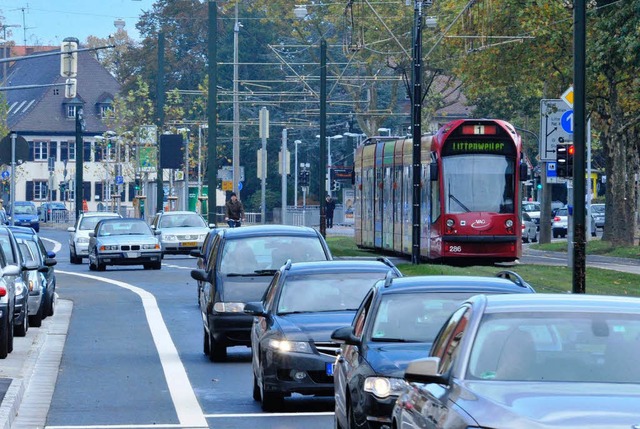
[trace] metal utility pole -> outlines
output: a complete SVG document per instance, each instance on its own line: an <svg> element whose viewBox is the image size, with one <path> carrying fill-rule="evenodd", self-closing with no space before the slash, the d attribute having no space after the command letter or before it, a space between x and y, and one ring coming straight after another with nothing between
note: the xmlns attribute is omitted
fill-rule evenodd
<svg viewBox="0 0 640 429"><path fill-rule="evenodd" d="M209 0L208 7L208 72L209 82L207 108L208 108L208 168L207 174L208 196L208 222L217 225L217 218L216 214L217 206L216 198L217 186L217 82L217 2L214 0Z"/></svg>
<svg viewBox="0 0 640 429"><path fill-rule="evenodd" d="M75 128L75 149L76 161L75 184L75 214L77 219L82 211L83 207L82 201L83 197L83 160L84 162L83 137L84 125L83 110L82 106L76 109Z"/></svg>
<svg viewBox="0 0 640 429"><path fill-rule="evenodd" d="M294 208L297 208L298 204L298 145L302 142L299 140L295 140L294 143L295 150L294 161Z"/></svg>
<svg viewBox="0 0 640 429"><path fill-rule="evenodd" d="M412 264L420 264L420 202L421 194L420 189L421 159L421 122L422 100L422 10L423 0L415 0L414 5L414 19L412 61L413 65L412 72L412 141L413 145L412 156L413 191L412 230Z"/></svg>
<svg viewBox="0 0 640 429"><path fill-rule="evenodd" d="M267 153L266 144L269 137L269 112L266 107L261 107L259 114L259 135L262 144L260 149L259 166L260 175L258 176L261 180L261 223L265 225L266 207L266 188L267 166Z"/></svg>
<svg viewBox="0 0 640 429"><path fill-rule="evenodd" d="M17 134L14 132L10 134L11 140L11 169L10 192L10 196L11 216L10 225L12 226L14 225L15 213L14 211L15 207L15 186L16 164L16 154L15 156L16 148L16 144Z"/></svg>
<svg viewBox="0 0 640 429"><path fill-rule="evenodd" d="M242 25L238 20L238 7L239 1L236 1L235 6L234 44L233 87L233 138L232 147L233 185L233 192L239 195L240 167L240 158L239 113L238 86L239 77L238 74L238 40L239 30Z"/></svg>
<svg viewBox="0 0 640 429"><path fill-rule="evenodd" d="M323 177L326 173L327 160L326 157L326 100L327 96L326 79L326 41L323 37L320 42L320 116L319 120L320 126L320 167L318 170L319 181L318 179L318 196L320 208L320 232L323 237L326 237L326 207L324 195L325 184Z"/></svg>
<svg viewBox="0 0 640 429"><path fill-rule="evenodd" d="M585 210L585 162L586 94L585 76L586 72L585 62L586 52L586 0L576 0L574 4L574 145L575 149L574 158L573 185L574 225L574 240L573 259L574 263L572 293L585 293L586 249L585 223L586 219Z"/></svg>
<svg viewBox="0 0 640 429"><path fill-rule="evenodd" d="M281 207L282 213L282 224L286 224L286 218L287 196L287 128L282 129L282 143L280 164L281 166L281 181L282 183L281 188L282 198L281 196L282 203Z"/></svg>
<svg viewBox="0 0 640 429"><path fill-rule="evenodd" d="M157 54L158 58L158 69L156 103L157 127L159 135L161 135L164 123L164 56L165 40L163 32L158 32L158 50ZM156 211L159 212L163 210L164 191L163 184L163 172L161 160L161 149L160 151L161 140L159 136L157 136L158 145L157 156L157 175L156 184L157 182L156 196L157 200L156 205Z"/></svg>

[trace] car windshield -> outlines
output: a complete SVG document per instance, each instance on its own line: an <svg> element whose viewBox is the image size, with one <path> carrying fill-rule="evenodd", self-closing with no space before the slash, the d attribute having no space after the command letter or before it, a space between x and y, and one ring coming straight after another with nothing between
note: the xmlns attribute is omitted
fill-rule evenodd
<svg viewBox="0 0 640 429"><path fill-rule="evenodd" d="M375 272L356 272L345 273L328 273L289 275L283 285L277 307L278 314L305 312L319 312L349 310L356 311L365 295L378 280L384 277L386 273L381 271Z"/></svg>
<svg viewBox="0 0 640 429"><path fill-rule="evenodd" d="M605 206L603 205L592 205L591 208L592 213L597 214L604 214L605 210Z"/></svg>
<svg viewBox="0 0 640 429"><path fill-rule="evenodd" d="M468 298L473 293L445 293L422 292L418 293L401 293L387 294L382 297L376 313L371 334L371 340L381 342L433 342L441 327L453 311L457 308L458 304Z"/></svg>
<svg viewBox="0 0 640 429"><path fill-rule="evenodd" d="M568 216L568 210L565 208L561 208L556 211L555 215L560 217L561 216Z"/></svg>
<svg viewBox="0 0 640 429"><path fill-rule="evenodd" d="M540 207L538 204L526 203L522 205L522 210L526 212L535 212L540 211Z"/></svg>
<svg viewBox="0 0 640 429"><path fill-rule="evenodd" d="M122 221L114 222L110 221L102 224L99 229L98 236L107 236L130 235L153 235L147 224L142 221Z"/></svg>
<svg viewBox="0 0 640 429"><path fill-rule="evenodd" d="M224 275L235 274L241 275L258 273L262 270L276 270L290 259L294 262L305 262L326 260L327 258L320 240L314 236L261 236L227 240L224 246L219 264L219 272Z"/></svg>
<svg viewBox="0 0 640 429"><path fill-rule="evenodd" d="M85 216L87 217L83 217L81 221L78 229L81 230L91 230L95 229L95 227L100 220L107 219L115 217L116 216Z"/></svg>
<svg viewBox="0 0 640 429"><path fill-rule="evenodd" d="M637 364L637 355L640 348L640 314L629 314L532 312L486 314L479 328L471 351L467 373L467 378L488 380L554 382L585 382L640 383L640 368Z"/></svg>
<svg viewBox="0 0 640 429"><path fill-rule="evenodd" d="M29 205L16 205L15 208L15 214L36 214L36 210L35 206Z"/></svg>
<svg viewBox="0 0 640 429"><path fill-rule="evenodd" d="M37 262L42 263L42 254L39 248L37 243L35 241L27 240L26 239L26 243L30 251L34 258Z"/></svg>
<svg viewBox="0 0 640 429"><path fill-rule="evenodd" d="M160 223L160 228L189 227L198 227L202 228L207 227L202 217L195 213L192 214L188 214L166 215L162 216Z"/></svg>
<svg viewBox="0 0 640 429"><path fill-rule="evenodd" d="M1 246L6 258L8 264L17 264L16 258L13 252L9 236L0 234L0 246Z"/></svg>

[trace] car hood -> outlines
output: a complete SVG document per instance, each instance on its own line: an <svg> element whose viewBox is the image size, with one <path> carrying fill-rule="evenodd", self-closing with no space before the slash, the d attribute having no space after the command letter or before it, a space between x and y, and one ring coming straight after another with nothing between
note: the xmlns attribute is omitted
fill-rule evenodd
<svg viewBox="0 0 640 429"><path fill-rule="evenodd" d="M414 360L427 357L432 343L415 342L405 343L376 343L369 342L367 354L366 358L369 364L376 373L380 375L392 377L404 377L404 371L409 363Z"/></svg>
<svg viewBox="0 0 640 429"><path fill-rule="evenodd" d="M284 335L288 340L295 341L331 342L331 335L335 329L350 325L356 312L354 311L336 311L334 312L328 312L306 313L282 315L278 317L278 322Z"/></svg>
<svg viewBox="0 0 640 429"><path fill-rule="evenodd" d="M163 233L161 234L180 235L200 235L209 233L209 228L203 227L175 227L173 228L163 228L159 230Z"/></svg>
<svg viewBox="0 0 640 429"><path fill-rule="evenodd" d="M107 236L99 237L97 240L98 245L123 245L144 244L157 243L158 241L155 236L131 235L116 235L114 236Z"/></svg>
<svg viewBox="0 0 640 429"><path fill-rule="evenodd" d="M266 289L274 276L229 277L225 276L217 278L217 284L223 286L218 288L221 300L225 302L245 302L260 301Z"/></svg>
<svg viewBox="0 0 640 429"><path fill-rule="evenodd" d="M14 218L14 220L23 221L31 221L38 220L38 215L36 214L16 214Z"/></svg>
<svg viewBox="0 0 640 429"><path fill-rule="evenodd" d="M541 383L484 381L486 382L463 382L460 396L454 401L474 417L480 427L508 427L512 429L582 429L586 427L593 429L629 429L640 424L639 406L640 402L640 390L638 384L590 383Z"/></svg>

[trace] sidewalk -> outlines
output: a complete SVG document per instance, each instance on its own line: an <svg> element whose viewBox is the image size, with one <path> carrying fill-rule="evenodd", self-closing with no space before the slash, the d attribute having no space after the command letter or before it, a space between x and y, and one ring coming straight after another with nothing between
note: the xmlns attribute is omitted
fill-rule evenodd
<svg viewBox="0 0 640 429"><path fill-rule="evenodd" d="M49 406L53 394L73 306L72 302L67 300L57 300L54 315L44 319L40 328L31 327L28 331L26 337L14 338L14 349L6 359L0 360L0 429L31 429L44 427Z"/></svg>

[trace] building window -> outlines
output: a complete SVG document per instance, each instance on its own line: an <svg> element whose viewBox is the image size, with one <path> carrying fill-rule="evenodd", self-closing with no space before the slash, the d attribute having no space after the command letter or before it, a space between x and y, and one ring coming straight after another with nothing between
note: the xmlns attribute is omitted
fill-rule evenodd
<svg viewBox="0 0 640 429"><path fill-rule="evenodd" d="M77 107L76 105L67 105L67 118L74 118L76 117L76 113Z"/></svg>
<svg viewBox="0 0 640 429"><path fill-rule="evenodd" d="M113 106L104 104L105 105L100 105L100 117L104 119L105 118L108 116L109 112L113 112Z"/></svg>
<svg viewBox="0 0 640 429"><path fill-rule="evenodd" d="M76 157L76 147L75 142L68 142L68 146L67 150L68 154L68 160L73 161L75 161Z"/></svg>
<svg viewBox="0 0 640 429"><path fill-rule="evenodd" d="M47 181L33 181L33 185L34 187L33 192L33 196L34 200L38 201L42 201L47 200L47 196L48 191L47 186Z"/></svg>
<svg viewBox="0 0 640 429"><path fill-rule="evenodd" d="M48 141L33 141L33 161L48 161Z"/></svg>
<svg viewBox="0 0 640 429"><path fill-rule="evenodd" d="M53 91L53 95L59 95L59 90L58 88L54 88Z"/></svg>

